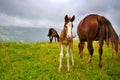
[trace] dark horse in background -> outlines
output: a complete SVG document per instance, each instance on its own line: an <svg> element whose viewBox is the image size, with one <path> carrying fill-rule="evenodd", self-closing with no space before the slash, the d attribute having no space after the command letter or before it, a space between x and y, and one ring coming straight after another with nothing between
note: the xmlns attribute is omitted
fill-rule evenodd
<svg viewBox="0 0 120 80"><path fill-rule="evenodd" d="M57 32L54 28L50 28L48 33L48 37L49 37L51 43L53 40L53 36L55 39L55 43L56 41L56 37L58 42L59 42L59 36Z"/></svg>
<svg viewBox="0 0 120 80"><path fill-rule="evenodd" d="M92 14L85 17L85 18L81 20L78 26L77 31L77 32L80 42L78 45L79 50L80 54L80 57L82 57L83 53L84 43L87 42L87 47L89 51L89 56L88 63L91 62L93 53L94 51L92 42L94 41L98 41L99 43L99 65L97 66L102 67L102 60L103 46L104 40L107 44L108 46L111 43L114 47L115 50L118 54L120 57L120 43L119 38L112 26L111 22L103 16L95 14Z"/></svg>

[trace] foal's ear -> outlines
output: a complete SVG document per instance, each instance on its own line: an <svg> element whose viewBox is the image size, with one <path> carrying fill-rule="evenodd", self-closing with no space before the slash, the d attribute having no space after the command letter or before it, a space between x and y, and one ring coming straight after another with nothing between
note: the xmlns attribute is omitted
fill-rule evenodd
<svg viewBox="0 0 120 80"><path fill-rule="evenodd" d="M73 17L71 19L72 23L73 22L75 18L74 14Z"/></svg>
<svg viewBox="0 0 120 80"><path fill-rule="evenodd" d="M68 15L65 16L65 21L67 21L68 17Z"/></svg>

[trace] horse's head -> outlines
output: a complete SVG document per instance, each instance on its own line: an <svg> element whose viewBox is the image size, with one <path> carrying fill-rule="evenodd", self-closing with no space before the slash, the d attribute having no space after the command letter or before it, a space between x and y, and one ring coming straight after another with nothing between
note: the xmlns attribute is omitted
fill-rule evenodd
<svg viewBox="0 0 120 80"><path fill-rule="evenodd" d="M70 39L74 36L72 34L73 22L75 18L75 16L71 17L73 18L68 17L68 15L66 15L65 18L64 28L65 28L67 38L71 38Z"/></svg>

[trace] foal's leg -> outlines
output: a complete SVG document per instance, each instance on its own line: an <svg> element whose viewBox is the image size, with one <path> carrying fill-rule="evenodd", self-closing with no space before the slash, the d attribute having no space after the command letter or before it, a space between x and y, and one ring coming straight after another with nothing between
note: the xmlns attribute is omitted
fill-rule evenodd
<svg viewBox="0 0 120 80"><path fill-rule="evenodd" d="M66 55L67 59L67 66L68 72L70 70L69 59L70 50L70 46L68 44L67 47L67 51Z"/></svg>
<svg viewBox="0 0 120 80"><path fill-rule="evenodd" d="M88 63L90 63L92 59L92 56L94 51L92 43L92 41L88 41L88 45L89 55Z"/></svg>
<svg viewBox="0 0 120 80"><path fill-rule="evenodd" d="M78 45L80 56L82 59L83 55L84 43L84 41L80 41L80 43Z"/></svg>
<svg viewBox="0 0 120 80"><path fill-rule="evenodd" d="M61 44L60 48L61 52L60 50L60 56L59 67L58 72L60 72L62 68L62 64L63 52L63 45Z"/></svg>
<svg viewBox="0 0 120 80"><path fill-rule="evenodd" d="M98 65L100 69L102 66L102 56L103 48L102 50L103 44L103 40L102 40L100 41L99 42L99 58L100 62L99 60L99 65Z"/></svg>
<svg viewBox="0 0 120 80"><path fill-rule="evenodd" d="M73 44L70 49L72 61L72 65L74 65L74 61L73 50Z"/></svg>

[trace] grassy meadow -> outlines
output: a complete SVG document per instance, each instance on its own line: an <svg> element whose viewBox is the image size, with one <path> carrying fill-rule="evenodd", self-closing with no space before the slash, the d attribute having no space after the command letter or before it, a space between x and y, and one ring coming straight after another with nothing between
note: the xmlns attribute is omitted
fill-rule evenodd
<svg viewBox="0 0 120 80"><path fill-rule="evenodd" d="M119 62L118 57L115 52L113 59L112 56L112 51L111 47L106 47L108 46L104 45L103 52L103 57L102 55L103 61L103 66L100 70L98 67L99 57L98 51L98 47L99 47L97 42L94 42L94 53L92 59L92 63L87 64L88 55L87 44L84 49L84 53L83 58L80 58L78 52L79 52L78 49L77 44L78 46L78 41L74 41L74 48L73 50L74 54L74 58L75 64L73 67L71 64L71 68L70 72L67 71L66 62L66 55L65 57L66 51L66 46L64 49L64 54L62 71L60 73L58 72L59 60L59 55L60 51L59 47L59 43L40 42L32 43L24 43L14 42L4 43L0 43L0 80L120 80L120 60Z"/></svg>

